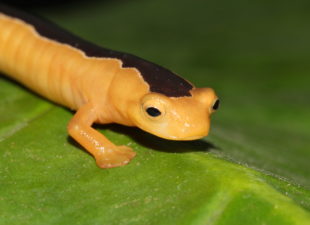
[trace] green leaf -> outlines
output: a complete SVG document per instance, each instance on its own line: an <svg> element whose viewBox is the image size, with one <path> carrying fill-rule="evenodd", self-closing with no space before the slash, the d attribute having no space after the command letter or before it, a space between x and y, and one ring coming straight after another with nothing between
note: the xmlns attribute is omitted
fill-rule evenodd
<svg viewBox="0 0 310 225"><path fill-rule="evenodd" d="M216 1L172 1L139 1L116 3L96 2L96 4L77 3L63 8L37 9L38 13L54 21L79 35L100 45L135 54L168 67L192 81L198 86L213 86L221 97L222 105L213 118L210 136L198 141L182 142L166 141L136 129L113 125L96 127L117 145L130 145L137 153L137 157L125 167L102 170L96 166L93 158L83 150L67 135L66 126L72 116L72 112L45 100L6 78L0 76L0 224L162 224L198 225L207 224L310 224L310 167L309 118L310 108L309 75L310 69L308 64L310 46L309 15L304 6L307 2L301 2L293 7L285 4L277 5L272 2Z"/></svg>

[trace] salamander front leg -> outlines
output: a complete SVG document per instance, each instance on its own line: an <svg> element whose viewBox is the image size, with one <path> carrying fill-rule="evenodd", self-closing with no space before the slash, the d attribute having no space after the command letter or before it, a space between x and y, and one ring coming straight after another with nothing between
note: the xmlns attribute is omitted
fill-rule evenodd
<svg viewBox="0 0 310 225"><path fill-rule="evenodd" d="M103 135L91 127L93 123L97 120L97 116L94 108L91 104L87 104L80 108L74 116L69 123L68 127L68 131L71 137L72 137L88 151L95 157L97 165L102 168L109 168L121 166L126 164L134 157L136 153L132 151L132 149L126 146L116 146L111 142Z"/></svg>

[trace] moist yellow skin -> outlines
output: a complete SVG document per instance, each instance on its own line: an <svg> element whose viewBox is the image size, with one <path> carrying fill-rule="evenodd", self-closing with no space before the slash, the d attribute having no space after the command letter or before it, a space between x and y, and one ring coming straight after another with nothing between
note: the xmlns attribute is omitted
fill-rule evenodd
<svg viewBox="0 0 310 225"><path fill-rule="evenodd" d="M136 126L150 133L166 139L177 140L191 140L200 138L208 134L210 125L210 116L213 112L212 107L217 99L215 92L210 88L192 88L190 97L170 97L149 91L149 86L143 79L139 71L134 68L123 68L121 60L113 58L102 58L88 57L79 49L40 36L32 26L18 19L0 13L0 71L50 100L77 111L68 125L68 133L72 137L94 156L99 167L106 168L121 166L127 164L135 155L131 148L124 146L116 146L100 133L91 127L93 123L105 124L110 123L117 123L128 126ZM160 110L161 116L151 117L145 110L149 107L154 107Z"/></svg>

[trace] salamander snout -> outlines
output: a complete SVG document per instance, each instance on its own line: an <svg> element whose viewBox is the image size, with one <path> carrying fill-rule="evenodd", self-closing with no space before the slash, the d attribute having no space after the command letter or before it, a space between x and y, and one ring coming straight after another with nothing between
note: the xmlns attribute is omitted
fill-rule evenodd
<svg viewBox="0 0 310 225"><path fill-rule="evenodd" d="M191 93L190 97L186 96L177 98L173 97L168 97L158 93L148 93L141 98L137 105L134 106L130 114L131 118L135 125L148 132L166 139L177 140L194 140L208 135L210 126L210 117L219 107L220 102L213 89L209 88L195 88Z"/></svg>

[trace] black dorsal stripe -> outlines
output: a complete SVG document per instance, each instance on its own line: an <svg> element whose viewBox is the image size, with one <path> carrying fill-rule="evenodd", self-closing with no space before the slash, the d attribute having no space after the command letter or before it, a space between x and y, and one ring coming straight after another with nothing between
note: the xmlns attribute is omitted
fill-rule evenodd
<svg viewBox="0 0 310 225"><path fill-rule="evenodd" d="M148 83L151 92L155 92L163 94L169 97L174 97L191 96L190 90L194 87L187 81L170 71L160 66L130 54L124 53L103 48L82 39L74 35L52 23L46 20L10 7L0 3L0 11L9 16L20 19L34 26L37 32L41 35L49 39L65 44L67 44L84 52L89 57L117 58L123 62L123 67L133 67L139 70L144 80Z"/></svg>

